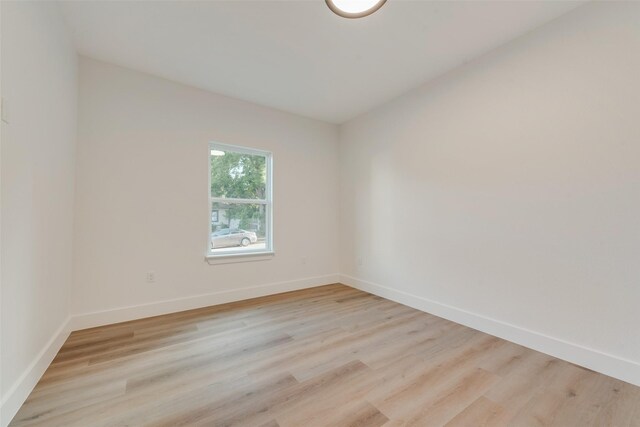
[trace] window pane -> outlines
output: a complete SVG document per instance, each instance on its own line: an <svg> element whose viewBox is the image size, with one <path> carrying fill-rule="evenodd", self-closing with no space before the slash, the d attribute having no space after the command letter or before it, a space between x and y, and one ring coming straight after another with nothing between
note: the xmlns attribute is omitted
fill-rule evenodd
<svg viewBox="0 0 640 427"><path fill-rule="evenodd" d="M253 155L221 150L212 146L210 155L211 169L211 197L219 198L258 199L262 200L266 199L266 158L261 155Z"/></svg>
<svg viewBox="0 0 640 427"><path fill-rule="evenodd" d="M267 205L262 204L225 203L212 202L212 211L218 211L217 221L211 221L210 251L215 254L239 252L247 250L265 250L268 246L266 239L267 235L266 227L267 223L267 217L266 213Z"/></svg>

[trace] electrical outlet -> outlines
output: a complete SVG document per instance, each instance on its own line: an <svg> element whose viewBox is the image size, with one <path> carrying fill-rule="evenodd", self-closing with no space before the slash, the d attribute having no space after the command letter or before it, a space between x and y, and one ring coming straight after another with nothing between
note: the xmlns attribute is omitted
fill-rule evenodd
<svg viewBox="0 0 640 427"><path fill-rule="evenodd" d="M361 257L357 257L356 262L358 267L361 267L363 264L363 259Z"/></svg>
<svg viewBox="0 0 640 427"><path fill-rule="evenodd" d="M156 280L156 275L155 271L149 271L148 273L147 271L146 281L149 283L154 283Z"/></svg>
<svg viewBox="0 0 640 427"><path fill-rule="evenodd" d="M302 257L300 260L300 262L302 265L306 265L307 263L307 259L306 257Z"/></svg>
<svg viewBox="0 0 640 427"><path fill-rule="evenodd" d="M8 106L7 102L5 98L2 98L0 102L0 112L1 120L5 123L9 124L9 119Z"/></svg>

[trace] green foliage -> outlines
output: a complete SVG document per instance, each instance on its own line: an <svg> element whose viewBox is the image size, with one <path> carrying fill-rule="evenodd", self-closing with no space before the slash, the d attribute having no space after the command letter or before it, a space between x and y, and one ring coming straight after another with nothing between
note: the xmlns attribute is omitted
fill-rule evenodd
<svg viewBox="0 0 640 427"><path fill-rule="evenodd" d="M238 204L233 206L227 211L230 219L240 219L239 227L240 229L256 230L260 236L264 236L265 228L265 219L264 205L258 205Z"/></svg>
<svg viewBox="0 0 640 427"><path fill-rule="evenodd" d="M250 155L230 152L226 152L224 156L211 156L211 193L213 197L239 198L250 199L264 199L266 196L266 160L264 156Z"/></svg>
<svg viewBox="0 0 640 427"><path fill-rule="evenodd" d="M211 197L223 198L266 199L266 160L264 156L227 152L222 156L211 156ZM264 205L256 204L220 204L215 208L226 209L226 216L229 223L234 220L239 220L239 228L257 230L259 235L264 236L266 218Z"/></svg>

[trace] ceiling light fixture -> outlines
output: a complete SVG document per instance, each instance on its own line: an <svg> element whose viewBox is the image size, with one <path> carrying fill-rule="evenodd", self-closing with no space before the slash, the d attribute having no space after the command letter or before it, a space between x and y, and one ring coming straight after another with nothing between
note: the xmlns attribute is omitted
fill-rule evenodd
<svg viewBox="0 0 640 427"><path fill-rule="evenodd" d="M382 7L386 0L325 0L328 7L335 13L340 16L347 18L359 18L367 16L373 13Z"/></svg>

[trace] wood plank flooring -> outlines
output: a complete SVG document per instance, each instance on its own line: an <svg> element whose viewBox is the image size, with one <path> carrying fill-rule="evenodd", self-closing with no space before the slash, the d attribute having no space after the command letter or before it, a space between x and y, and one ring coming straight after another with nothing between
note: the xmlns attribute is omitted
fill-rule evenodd
<svg viewBox="0 0 640 427"><path fill-rule="evenodd" d="M75 332L71 335L13 421L11 426L255 426L259 427L316 426L581 426L640 426L640 388L471 329L342 285L332 285Z"/></svg>

